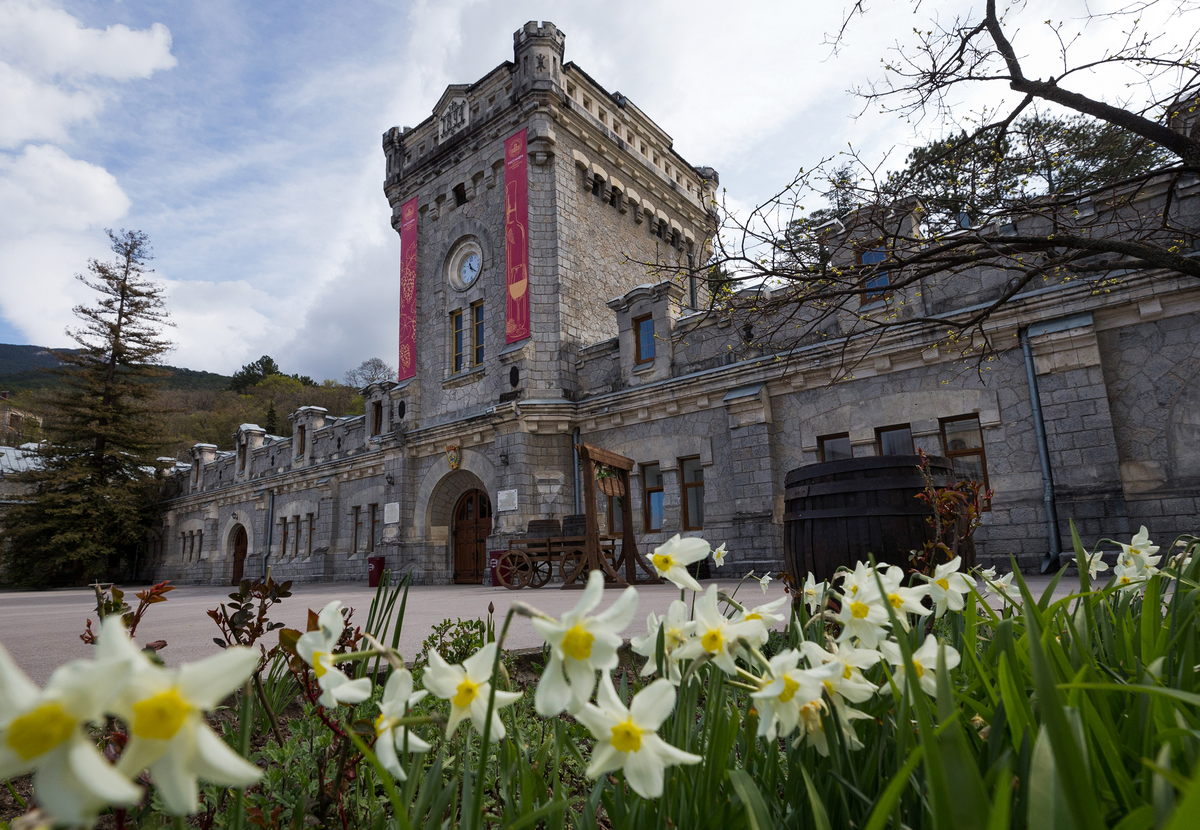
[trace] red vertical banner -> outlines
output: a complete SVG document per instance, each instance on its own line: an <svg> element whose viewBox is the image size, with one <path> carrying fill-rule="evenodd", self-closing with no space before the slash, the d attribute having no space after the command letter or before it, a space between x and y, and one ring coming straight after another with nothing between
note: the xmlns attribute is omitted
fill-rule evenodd
<svg viewBox="0 0 1200 830"><path fill-rule="evenodd" d="M414 377L416 372L415 358L416 336L417 242L418 220L417 197L405 202L401 209L401 260L399 326L399 363L398 380L402 381Z"/></svg>
<svg viewBox="0 0 1200 830"><path fill-rule="evenodd" d="M505 192L505 269L506 291L506 344L512 344L530 336L528 221L528 185L526 131L523 129L506 139L504 176Z"/></svg>

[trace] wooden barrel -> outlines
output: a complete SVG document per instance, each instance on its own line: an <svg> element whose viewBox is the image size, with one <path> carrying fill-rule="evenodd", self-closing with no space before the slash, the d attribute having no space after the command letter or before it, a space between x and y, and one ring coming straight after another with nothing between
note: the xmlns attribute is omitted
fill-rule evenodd
<svg viewBox="0 0 1200 830"><path fill-rule="evenodd" d="M572 514L564 516L562 523L562 535L565 537L581 537L586 535L586 514Z"/></svg>
<svg viewBox="0 0 1200 830"><path fill-rule="evenodd" d="M784 549L788 569L800 581L810 572L819 580L829 580L840 566L851 567L873 555L876 560L910 568L910 552L933 538L933 530L926 521L932 511L914 497L926 487L917 454L857 458L809 465L790 471L785 478ZM955 480L950 460L930 455L929 463L935 487L949 485ZM961 552L964 568L974 564L974 544L967 544Z"/></svg>
<svg viewBox="0 0 1200 830"><path fill-rule="evenodd" d="M538 538L557 537L562 535L562 531L558 519L537 519L531 520L528 524L528 536L531 538Z"/></svg>

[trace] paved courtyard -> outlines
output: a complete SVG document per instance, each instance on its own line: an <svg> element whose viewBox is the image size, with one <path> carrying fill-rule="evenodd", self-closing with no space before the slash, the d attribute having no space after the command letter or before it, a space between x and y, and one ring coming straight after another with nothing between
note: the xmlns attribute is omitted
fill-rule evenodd
<svg viewBox="0 0 1200 830"><path fill-rule="evenodd" d="M35 682L44 683L54 668L69 659L91 657L92 648L78 639L87 618L95 619L93 592L84 588L36 592L0 592L0 641ZM401 652L410 660L435 624L446 618L486 618L488 603L495 603L498 624L514 600L523 600L556 617L573 607L580 595L578 591L563 591L553 587L537 590L510 591L504 588L448 585L444 586L416 586L410 591L400 643ZM200 659L218 650L211 639L220 633L206 612L226 600L229 588L210 586L181 586L168 595L169 601L150 608L139 629L138 641L166 640L169 646L160 653L169 666ZM334 598L355 609L354 621L364 625L374 591L361 582L294 585L293 595L277 606L270 618L303 631L308 609L318 610ZM651 611L662 614L679 593L672 585L640 587L638 611L625 636L644 634L646 616ZM542 643L527 620L519 617L513 620L508 640L509 648L536 648ZM746 581L737 597L753 606L784 596L781 582L772 582L765 596L756 581ZM1073 577L1065 577L1055 595L1065 595L1077 585ZM1026 578L1037 595L1050 580L1035 576ZM608 589L601 607L611 604L620 592ZM716 580L724 590L734 590L735 580Z"/></svg>
<svg viewBox="0 0 1200 830"><path fill-rule="evenodd" d="M40 592L0 592L0 641L35 682L43 683L56 666L70 659L91 657L92 648L78 639L89 616L95 629L94 593L89 589L65 589ZM495 603L498 626L513 601L523 600L556 617L570 608L579 600L580 591L564 591L552 586L544 589L513 591L500 587L448 585L413 587L410 591L400 643L401 654L411 660L435 624L446 618L486 618L489 603ZM168 595L168 601L150 608L137 632L139 643L165 639L169 646L160 653L169 666L199 659L218 650L211 638L221 635L205 611L218 607L232 589L215 586L180 586ZM318 610L334 598L355 609L354 622L364 624L375 592L363 583L300 584L270 615L272 620L303 630L308 609ZM645 634L645 618L651 611L663 614L673 599L679 598L679 590L669 584L640 587L637 613L625 636ZM514 617L507 643L514 649L539 647L541 641L526 618ZM785 595L780 582L772 582L765 597L758 583L752 580L743 585L737 597L755 606ZM614 602L620 591L607 590L601 608ZM737 581L717 580L722 589L733 590ZM131 604L136 603L132 587L126 595Z"/></svg>

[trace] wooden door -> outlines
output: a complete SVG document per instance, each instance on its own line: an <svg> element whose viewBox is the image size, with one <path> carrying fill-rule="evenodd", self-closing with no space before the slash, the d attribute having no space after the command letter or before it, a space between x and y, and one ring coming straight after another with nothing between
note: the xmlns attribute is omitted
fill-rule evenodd
<svg viewBox="0 0 1200 830"><path fill-rule="evenodd" d="M244 576L244 564L247 552L248 541L246 529L243 526L239 525L235 535L233 546L233 572L231 584L235 586L240 584Z"/></svg>
<svg viewBox="0 0 1200 830"><path fill-rule="evenodd" d="M492 520L492 509L487 494L480 490L471 490L464 494L457 503L454 513L454 582L466 584L481 584L487 562L486 541L491 532Z"/></svg>

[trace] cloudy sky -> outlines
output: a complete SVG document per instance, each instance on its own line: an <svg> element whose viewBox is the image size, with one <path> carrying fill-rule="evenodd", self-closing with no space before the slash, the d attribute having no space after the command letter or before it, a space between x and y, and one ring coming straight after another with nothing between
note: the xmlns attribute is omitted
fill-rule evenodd
<svg viewBox="0 0 1200 830"><path fill-rule="evenodd" d="M913 124L874 112L855 120L861 106L847 88L878 78L887 49L936 14L946 18L979 2L944 0L919 6L884 1L850 26L847 47L834 56L823 41L842 21L839 0L610 0L606 2L499 0L288 2L53 0L0 0L0 342L63 346L73 304L88 300L87 291L73 279L89 258L106 256L104 228L137 228L150 234L175 323L173 364L225 373L268 352L288 371L335 378L372 355L393 362L399 245L382 190L381 134L391 126L416 124L428 115L447 83L472 82L512 55L512 32L528 19L551 20L567 33L566 54L610 90L623 92L675 138L675 146L689 162L716 167L733 202L747 205L767 197L797 171L852 144L871 155L913 142ZM1082 2L1037 2L1018 44L1036 58L1047 44L1038 28L1049 14L1069 19L1083 13ZM1084 35L1103 42L1094 24Z"/></svg>

